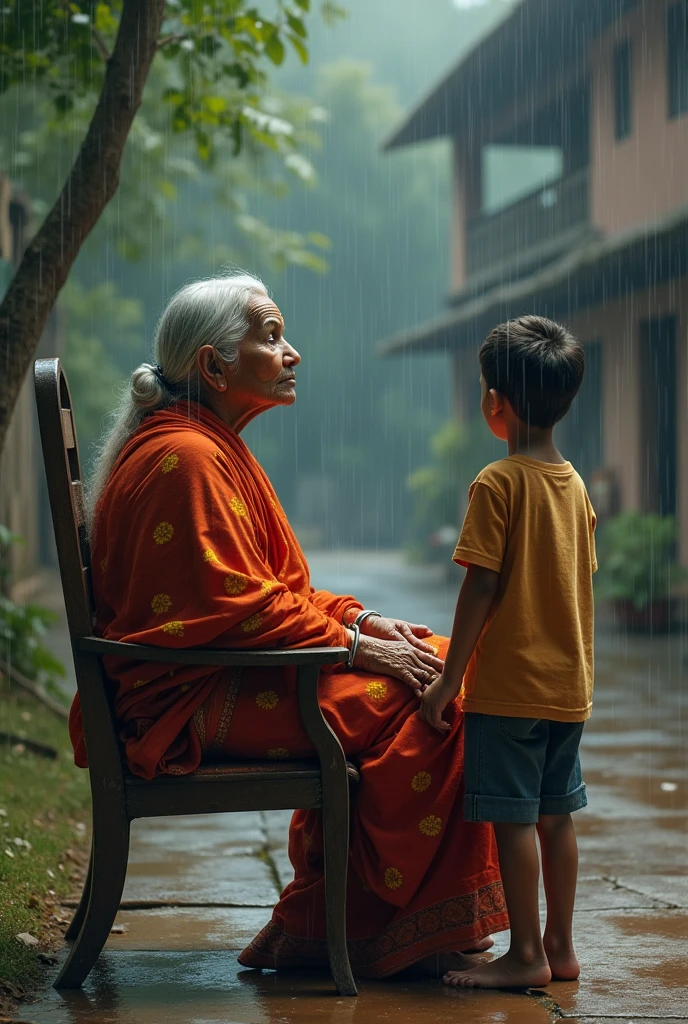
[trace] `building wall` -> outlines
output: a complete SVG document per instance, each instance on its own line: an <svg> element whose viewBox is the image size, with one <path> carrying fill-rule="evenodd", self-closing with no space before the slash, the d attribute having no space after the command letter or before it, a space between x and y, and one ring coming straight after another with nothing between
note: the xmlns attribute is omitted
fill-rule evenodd
<svg viewBox="0 0 688 1024"><path fill-rule="evenodd" d="M669 119L666 32L666 12L671 0L641 0L635 8L592 43L589 53L591 84L591 215L592 223L607 234L615 234L636 225L655 220L688 202L688 115ZM621 141L615 140L614 99L614 47L626 38L630 38L632 55L631 94L631 132Z"/></svg>
<svg viewBox="0 0 688 1024"><path fill-rule="evenodd" d="M672 315L676 317L678 365L678 397L677 435L678 445L677 516L679 532L679 555L684 565L688 564L688 282L685 278L659 287L631 293L619 300L582 311L571 319L570 326L584 344L599 340L603 342L603 447L605 468L613 470L619 484L622 509L643 510L645 463L642 410L644 382L642 378L640 349L641 327L644 320Z"/></svg>

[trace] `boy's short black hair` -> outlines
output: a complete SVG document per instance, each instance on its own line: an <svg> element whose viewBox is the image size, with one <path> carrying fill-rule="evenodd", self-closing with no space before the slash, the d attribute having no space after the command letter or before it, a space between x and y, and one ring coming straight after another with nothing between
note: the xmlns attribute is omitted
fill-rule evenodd
<svg viewBox="0 0 688 1024"><path fill-rule="evenodd" d="M478 357L488 390L494 389L507 398L519 419L525 423L540 428L553 427L567 413L583 379L585 364L584 348L564 326L541 316L526 315L499 325L492 330L481 346Z"/></svg>

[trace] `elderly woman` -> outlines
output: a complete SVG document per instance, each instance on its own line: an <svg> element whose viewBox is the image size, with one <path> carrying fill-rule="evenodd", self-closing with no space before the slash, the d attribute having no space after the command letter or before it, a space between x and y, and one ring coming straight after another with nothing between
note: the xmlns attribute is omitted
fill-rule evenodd
<svg viewBox="0 0 688 1024"><path fill-rule="evenodd" d="M241 648L352 645L354 633L348 628L363 609L355 599L311 588L307 563L270 483L239 435L250 420L274 406L294 404L299 355L285 339L283 317L259 280L243 275L206 280L185 286L168 304L157 327L154 365L142 364L132 375L130 387L101 450L91 492L93 576L97 630L107 639L177 648L205 645ZM323 712L362 774L352 812L348 926L352 967L360 976L385 977L413 965L456 966L456 958L437 955L489 946L488 933L508 927L491 826L462 820L462 715L453 708L451 731L440 740L415 714L421 689L441 671L446 642L424 627L372 614L364 618L353 670L339 668L322 674L319 693ZM193 772L204 759L302 757L312 752L300 724L293 673L281 669L223 670L165 665L107 659L125 754L131 770L142 777ZM258 968L326 964L323 859L319 811L296 811L292 819L289 848L296 877L282 895L271 921L240 956L241 965ZM78 696L69 721L77 765L87 766Z"/></svg>

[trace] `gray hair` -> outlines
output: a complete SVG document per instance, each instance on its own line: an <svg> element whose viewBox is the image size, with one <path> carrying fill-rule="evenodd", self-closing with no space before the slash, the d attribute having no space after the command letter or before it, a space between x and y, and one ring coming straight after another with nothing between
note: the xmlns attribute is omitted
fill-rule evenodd
<svg viewBox="0 0 688 1024"><path fill-rule="evenodd" d="M94 510L117 458L128 440L148 415L183 397L198 401L201 397L199 376L197 372L197 353L202 346L211 345L220 359L231 368L239 361L239 344L250 329L249 312L251 301L257 293L267 295L266 285L258 278L243 272L196 281L181 288L168 303L157 324L154 345L154 360L162 370L163 381L157 374L154 364L143 363L134 370L118 406L110 416L110 423L97 447L87 499L89 518L92 525Z"/></svg>

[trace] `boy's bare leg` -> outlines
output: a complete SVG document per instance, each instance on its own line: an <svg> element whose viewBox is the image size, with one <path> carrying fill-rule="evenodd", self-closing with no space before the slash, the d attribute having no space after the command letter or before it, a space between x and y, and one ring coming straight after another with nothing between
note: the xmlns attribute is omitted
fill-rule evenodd
<svg viewBox="0 0 688 1024"><path fill-rule="evenodd" d="M445 983L456 987L477 988L521 988L538 987L548 984L552 977L541 935L538 900L539 863L534 825L510 823L494 823L494 829L498 847L500 867L511 928L511 939L509 951L501 957L489 963L461 973L450 971L444 977Z"/></svg>
<svg viewBox="0 0 688 1024"><path fill-rule="evenodd" d="M544 936L544 947L554 980L576 980L580 973L580 966L573 949L572 928L578 866L578 853L574 825L570 814L558 815L542 815L537 826L541 845L544 884L547 901L547 918Z"/></svg>

